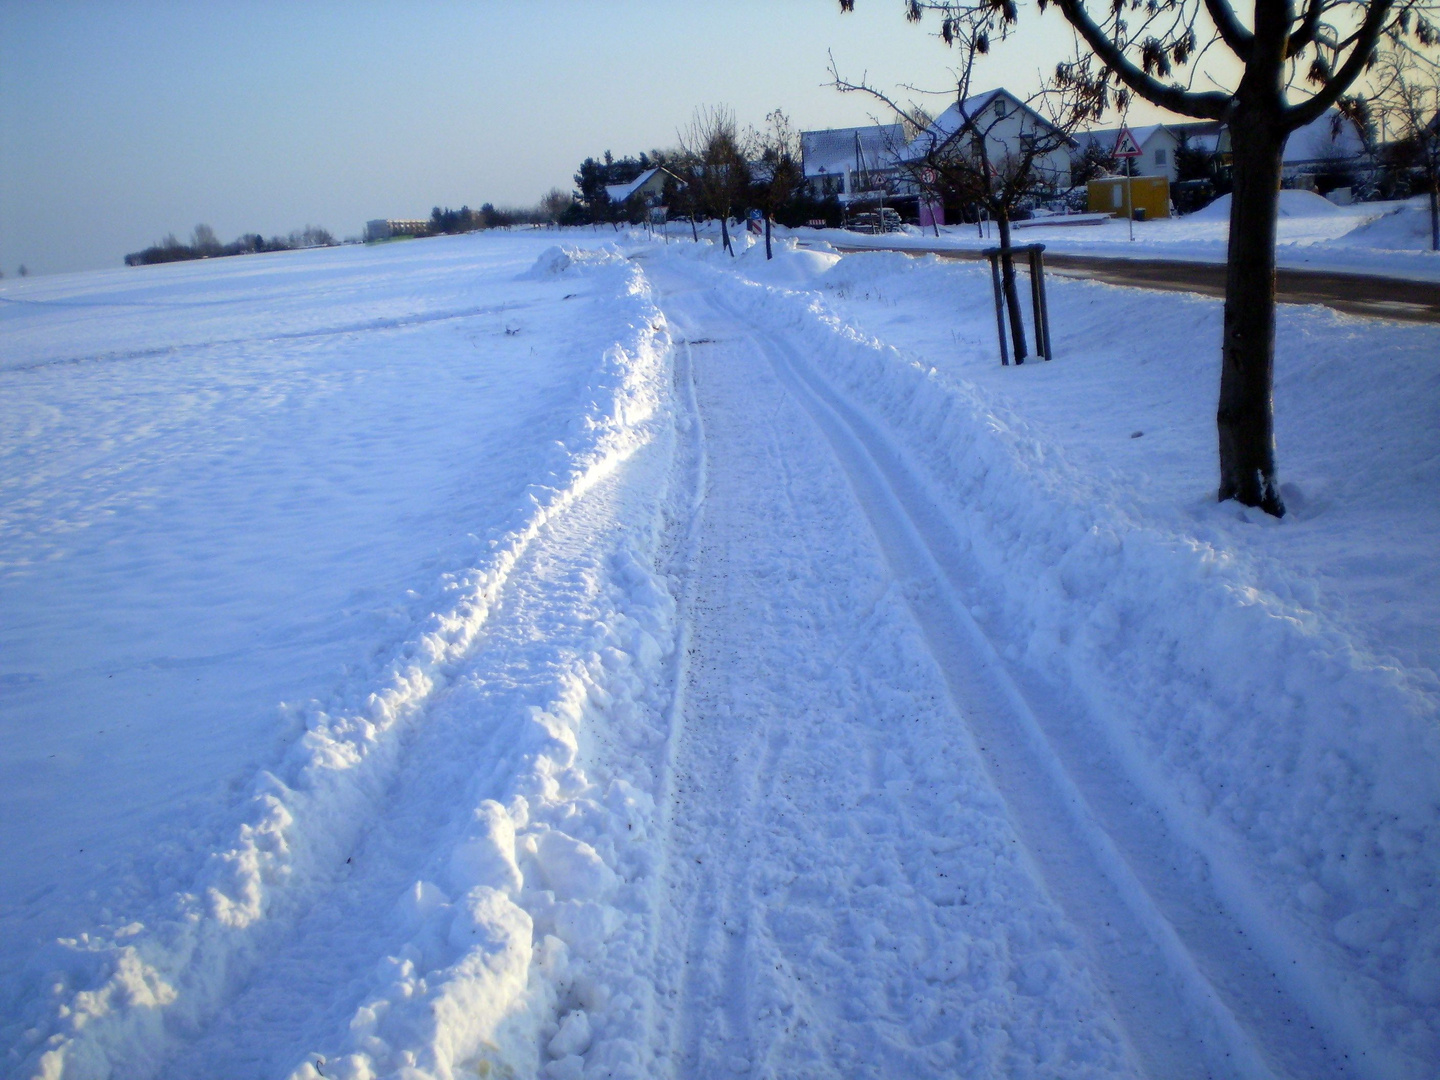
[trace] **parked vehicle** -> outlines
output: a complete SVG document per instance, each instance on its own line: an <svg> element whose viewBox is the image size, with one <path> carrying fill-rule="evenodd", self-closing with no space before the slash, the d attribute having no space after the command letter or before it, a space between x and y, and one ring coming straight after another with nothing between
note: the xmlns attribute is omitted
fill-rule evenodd
<svg viewBox="0 0 1440 1080"><path fill-rule="evenodd" d="M896 232L901 231L902 221L898 212L891 208L886 207L876 212L864 212L852 215L848 218L845 228L851 231L869 234Z"/></svg>

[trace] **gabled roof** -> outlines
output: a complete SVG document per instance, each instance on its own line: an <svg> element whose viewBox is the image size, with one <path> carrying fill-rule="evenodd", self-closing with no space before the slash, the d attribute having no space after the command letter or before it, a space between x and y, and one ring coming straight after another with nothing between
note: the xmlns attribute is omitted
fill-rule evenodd
<svg viewBox="0 0 1440 1080"><path fill-rule="evenodd" d="M1077 135L1076 139L1082 147L1088 144L1100 147L1108 151L1114 148L1122 129L1118 128L1092 130ZM1166 124L1154 124L1142 126L1133 126L1129 128L1137 146L1143 150L1149 141L1162 132L1177 140L1179 135Z"/></svg>
<svg viewBox="0 0 1440 1080"><path fill-rule="evenodd" d="M866 169L884 169L894 167L895 156L905 144L904 129L902 124L889 124L801 132L802 156L805 176L840 175L857 168L857 144L862 167Z"/></svg>
<svg viewBox="0 0 1440 1080"><path fill-rule="evenodd" d="M1364 153L1365 147L1363 139L1352 121L1335 109L1331 109L1314 121L1297 129L1290 134L1284 149L1283 162L1287 165L1341 158L1354 158Z"/></svg>
<svg viewBox="0 0 1440 1080"><path fill-rule="evenodd" d="M1352 158L1361 155L1366 146L1355 124L1334 108L1316 120L1292 132L1287 140L1283 156L1284 164L1291 165L1340 158ZM1224 139L1224 124L1214 121L1151 125L1130 128L1141 149L1158 129L1168 129L1177 139L1184 134L1193 149L1214 152L1229 145ZM1081 143L1092 142L1107 148L1112 147L1120 129L1104 129L1087 132L1079 136Z"/></svg>
<svg viewBox="0 0 1440 1080"><path fill-rule="evenodd" d="M605 189L611 203L624 203L637 191L657 173L661 171L659 167L646 170L629 183L622 184L606 185Z"/></svg>
<svg viewBox="0 0 1440 1080"><path fill-rule="evenodd" d="M949 142L965 127L967 120L973 124L997 98L1004 98L1009 105L1023 112L1034 126L1055 131L1054 125L1042 115L1005 89L997 88L970 96L945 110L921 133L908 146L903 157L910 161L917 160L933 149ZM1069 144L1075 145L1073 138Z"/></svg>

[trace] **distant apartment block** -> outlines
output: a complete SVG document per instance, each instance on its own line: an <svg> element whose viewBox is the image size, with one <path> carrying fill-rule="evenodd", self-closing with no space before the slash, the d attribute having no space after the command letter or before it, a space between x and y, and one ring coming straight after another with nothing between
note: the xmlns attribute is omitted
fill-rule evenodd
<svg viewBox="0 0 1440 1080"><path fill-rule="evenodd" d="M390 239L397 236L424 236L428 231L430 222L426 219L412 220L388 219L375 219L367 222L364 237L366 242Z"/></svg>

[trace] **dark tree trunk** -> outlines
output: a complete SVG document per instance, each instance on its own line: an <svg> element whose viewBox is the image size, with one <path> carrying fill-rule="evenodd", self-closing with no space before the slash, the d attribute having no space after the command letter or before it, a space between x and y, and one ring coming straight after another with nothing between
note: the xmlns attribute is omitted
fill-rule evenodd
<svg viewBox="0 0 1440 1080"><path fill-rule="evenodd" d="M724 211L720 216L720 221L722 229L722 238L723 248L734 257L734 253L729 236L727 220L728 216L728 211Z"/></svg>
<svg viewBox="0 0 1440 1080"><path fill-rule="evenodd" d="M696 209L692 206L690 210L690 222L692 226L692 238L694 242L698 244L698 229L696 223Z"/></svg>
<svg viewBox="0 0 1440 1080"><path fill-rule="evenodd" d="M766 255L767 260L772 259L771 236L771 219L767 213L765 220L765 233Z"/></svg>
<svg viewBox="0 0 1440 1080"><path fill-rule="evenodd" d="M1219 500L1235 499L1279 517L1284 514L1274 463L1273 400L1273 367L1275 332L1275 238L1285 133L1277 117L1264 108L1247 109L1242 105L1230 123L1233 161L1233 183L1223 331L1221 385L1217 417L1220 466Z"/></svg>
<svg viewBox="0 0 1440 1080"><path fill-rule="evenodd" d="M1028 355L1024 328L1018 294L1013 257L1010 253L1011 239L1007 208L1001 206L995 212L995 219L997 224L1001 251L1002 289L1011 332L1015 363L1022 364Z"/></svg>

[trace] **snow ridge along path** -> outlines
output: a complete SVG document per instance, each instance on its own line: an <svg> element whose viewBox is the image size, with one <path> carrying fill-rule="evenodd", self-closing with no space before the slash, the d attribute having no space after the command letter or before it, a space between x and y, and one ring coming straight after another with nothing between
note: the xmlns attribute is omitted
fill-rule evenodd
<svg viewBox="0 0 1440 1080"><path fill-rule="evenodd" d="M37 1076L153 1076L181 1040L202 1030L259 963L273 963L272 952L316 901L342 887L350 850L381 809L409 751L410 734L476 647L513 576L547 528L663 430L667 341L642 276L615 253L556 249L537 263L533 275L570 274L595 278L631 331L606 351L593 388L593 404L569 449L571 466L563 484L532 489L528 519L494 544L491 562L454 576L447 587L452 606L436 613L396 653L358 711L330 714L315 706L305 718L305 731L279 768L256 777L247 814L228 845L212 852L201 878L161 910L104 931L82 934L68 944L76 986L58 982L48 1032L33 1029L26 1040L33 1046L25 1072ZM490 803L480 805L471 828L473 856L457 855L451 886L464 894L454 905L420 884L413 901L414 917L423 923L439 907L458 925L466 919L500 957L511 981L525 985L530 952L528 925L503 895L507 874L489 863L486 845L502 847L514 830ZM573 735L564 721L541 715L531 721L559 741L543 755L508 760L543 789L547 770L563 771L573 754ZM477 988L459 976L446 982L433 1011L473 1012L474 999L490 994L497 1016L510 1012L509 989ZM475 1026L493 1026L497 1017L483 1012L430 1039L426 1046L476 1041ZM225 1062L203 1058L198 1071L220 1076ZM573 685L555 697L559 708L579 694ZM553 857L583 864L588 856L567 851ZM652 640L640 650L644 659L660 647ZM470 965L493 963L484 951Z"/></svg>

